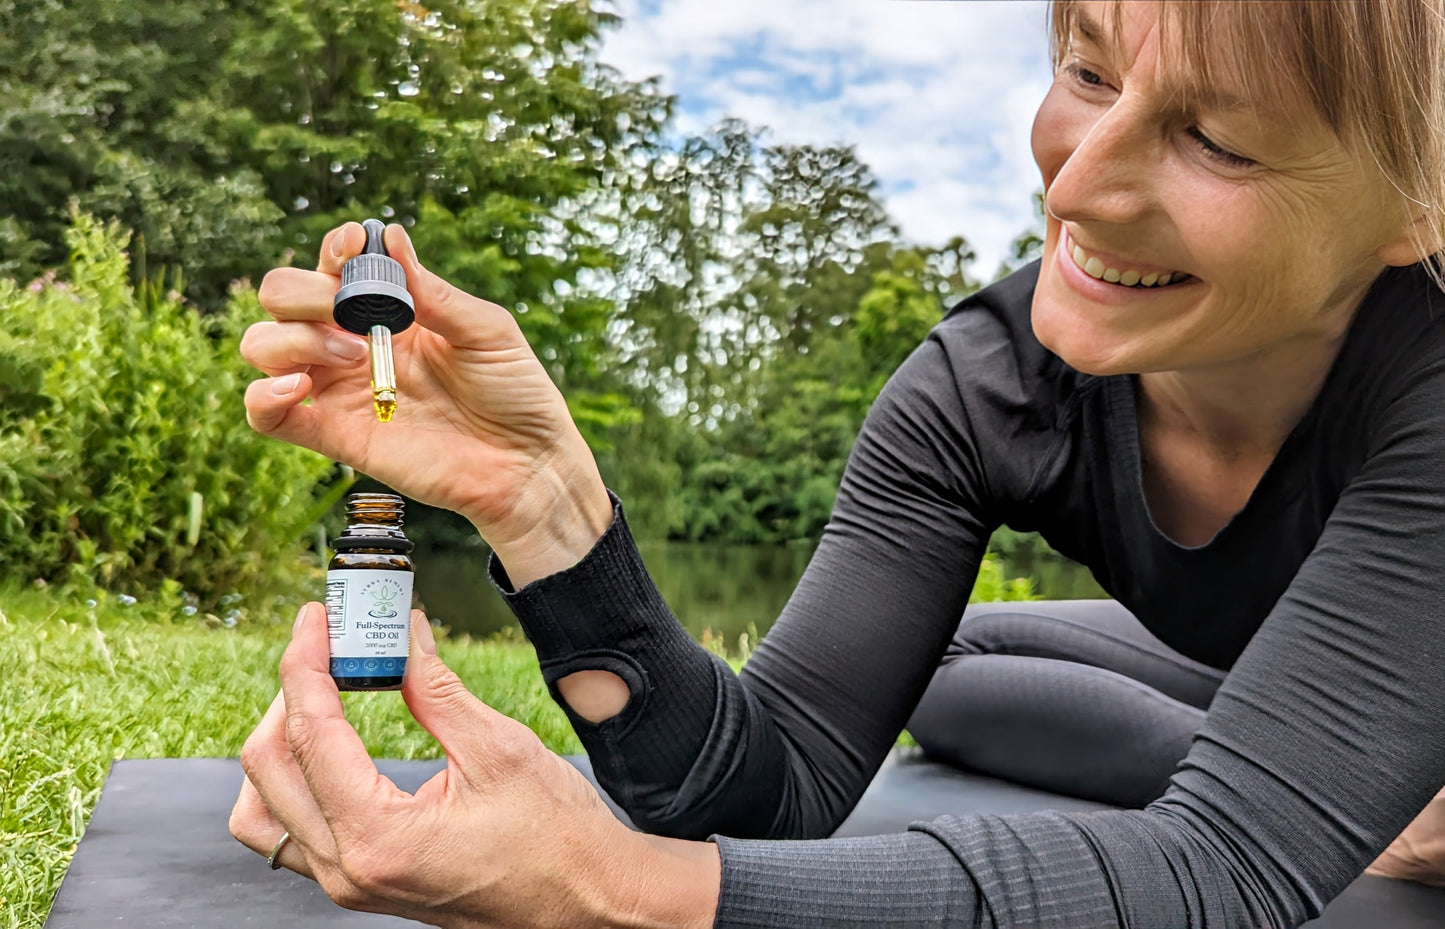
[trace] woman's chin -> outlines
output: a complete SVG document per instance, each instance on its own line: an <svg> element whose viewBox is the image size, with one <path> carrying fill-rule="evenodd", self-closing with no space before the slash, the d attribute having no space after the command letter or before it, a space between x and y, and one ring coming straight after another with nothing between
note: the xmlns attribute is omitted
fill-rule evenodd
<svg viewBox="0 0 1445 929"><path fill-rule="evenodd" d="M1035 335L1044 346L1077 371L1088 375L1103 376L1137 372L1139 359L1134 358L1127 341L1116 333L1105 332L1075 311L1053 306L1048 301L1036 300L1033 309L1032 322Z"/></svg>

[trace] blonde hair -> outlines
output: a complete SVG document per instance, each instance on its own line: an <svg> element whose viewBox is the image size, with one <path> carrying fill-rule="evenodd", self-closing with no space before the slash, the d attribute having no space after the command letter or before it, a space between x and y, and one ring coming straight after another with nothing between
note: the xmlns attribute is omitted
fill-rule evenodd
<svg viewBox="0 0 1445 929"><path fill-rule="evenodd" d="M1445 288L1445 105L1445 0L1197 0L1160 2L1161 53L1167 66L1191 77L1198 89L1213 84L1222 59L1240 62L1245 94L1256 100L1280 99L1281 91L1309 103L1346 146L1375 162L1386 180L1400 195L1402 219L1423 214L1423 221L1412 228L1412 238L1437 284ZM1057 68L1068 49L1079 0L1054 0L1051 6L1052 56ZM1111 27L1116 35L1121 31L1122 8L1115 0Z"/></svg>

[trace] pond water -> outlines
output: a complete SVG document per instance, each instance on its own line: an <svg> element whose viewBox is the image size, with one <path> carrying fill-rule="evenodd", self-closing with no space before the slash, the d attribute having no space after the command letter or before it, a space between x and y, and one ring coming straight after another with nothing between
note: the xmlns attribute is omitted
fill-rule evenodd
<svg viewBox="0 0 1445 929"><path fill-rule="evenodd" d="M783 607L812 555L809 547L724 546L680 543L641 543L639 549L664 598L688 630L697 638L709 629L731 645L751 626L763 634ZM431 617L458 632L483 637L517 625L511 613L485 577L485 556L480 550L458 551L417 551L416 592ZM1005 562L1006 575L1034 577L1037 593L1051 599L1105 597L1087 570L1058 556L1032 559L1019 558Z"/></svg>

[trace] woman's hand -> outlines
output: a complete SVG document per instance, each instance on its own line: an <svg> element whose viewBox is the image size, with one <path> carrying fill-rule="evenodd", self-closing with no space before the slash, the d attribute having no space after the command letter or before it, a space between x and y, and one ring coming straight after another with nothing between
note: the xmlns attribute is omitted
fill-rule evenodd
<svg viewBox="0 0 1445 929"><path fill-rule="evenodd" d="M258 432L300 445L354 467L417 500L466 515L498 553L517 587L577 562L611 523L611 506L591 453L570 417L565 402L507 310L461 291L422 267L404 229L396 224L385 229L388 252L403 266L415 302L416 324L393 338L399 404L393 421L381 424L374 414L365 339L336 326L331 315L343 265L364 249L366 233L359 223L347 223L326 235L317 272L281 267L266 274L258 298L273 320L252 325L241 342L242 356L270 377L251 383L246 394L247 419Z"/></svg>
<svg viewBox="0 0 1445 929"><path fill-rule="evenodd" d="M231 818L231 832L249 848L267 855L285 831L292 836L278 857L280 864L314 879L336 902L351 909L390 913L441 926L485 927L643 925L712 926L721 871L715 845L647 837L629 830L612 815L590 784L568 763L545 749L528 729L477 701L438 657L425 617L413 613L411 653L402 694L415 718L437 738L447 753L447 766L411 796L380 775L343 714L337 690L328 673L328 642L323 608L313 603L304 607L281 665L282 691L244 747L241 758L247 777Z"/></svg>
<svg viewBox="0 0 1445 929"><path fill-rule="evenodd" d="M1434 886L1445 887L1445 789L1442 789L1406 829L1366 871L1371 875L1415 881Z"/></svg>

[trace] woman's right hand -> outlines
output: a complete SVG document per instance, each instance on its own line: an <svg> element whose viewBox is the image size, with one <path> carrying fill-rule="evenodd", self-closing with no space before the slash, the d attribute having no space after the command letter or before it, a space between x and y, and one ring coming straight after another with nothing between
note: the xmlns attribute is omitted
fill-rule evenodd
<svg viewBox="0 0 1445 929"><path fill-rule="evenodd" d="M266 274L258 298L272 320L252 325L241 342L242 356L269 377L251 383L245 397L248 421L258 432L309 448L371 476L415 500L457 511L469 519L497 553L516 587L576 563L611 523L611 505L592 455L571 418L562 396L506 309L467 294L423 268L403 227L394 224L386 228L387 252L403 266L416 309L416 324L393 338L399 404L392 422L381 424L374 413L365 339L334 324L332 311L343 265L362 251L367 236L359 223L347 223L326 235L317 271L281 267Z"/></svg>

